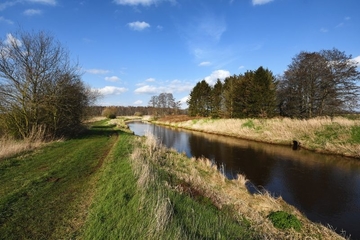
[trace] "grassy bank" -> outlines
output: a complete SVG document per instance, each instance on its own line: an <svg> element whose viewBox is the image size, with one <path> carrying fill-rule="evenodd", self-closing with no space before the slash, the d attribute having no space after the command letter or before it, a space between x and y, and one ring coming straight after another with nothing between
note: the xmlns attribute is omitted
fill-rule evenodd
<svg viewBox="0 0 360 240"><path fill-rule="evenodd" d="M116 136L117 131L103 126L99 126L88 131L79 138L66 141L50 143L45 146L34 151L28 151L16 156L0 160L0 239L69 239L81 227L93 195L93 188L96 183L96 175L108 153L116 141L116 137L108 137L113 134Z"/></svg>
<svg viewBox="0 0 360 240"><path fill-rule="evenodd" d="M252 140L277 144L291 145L294 140L299 141L304 148L320 152L338 154L351 157L360 158L360 119L350 119L341 117L329 118L318 118L303 120L284 118L262 119L213 119L205 118L188 120L177 117L169 117L154 121L154 123L193 130L242 138Z"/></svg>

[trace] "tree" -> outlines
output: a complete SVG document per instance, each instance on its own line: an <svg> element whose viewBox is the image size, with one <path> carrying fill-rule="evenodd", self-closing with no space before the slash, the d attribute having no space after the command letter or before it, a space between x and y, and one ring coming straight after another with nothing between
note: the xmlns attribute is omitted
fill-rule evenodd
<svg viewBox="0 0 360 240"><path fill-rule="evenodd" d="M302 52L294 57L281 79L278 91L280 112L286 116L305 118L309 118L318 116L339 114L339 113L353 110L358 104L359 88L357 84L360 78L360 73L356 70L357 66L355 62L351 60L351 54L350 57L336 49L330 50L323 50L319 52Z"/></svg>
<svg viewBox="0 0 360 240"><path fill-rule="evenodd" d="M236 113L235 100L236 102L235 98L237 90L236 87L237 81L237 76L235 75L228 77L224 80L223 88L224 106L225 110L224 115L225 116L229 118L232 118L236 116L235 111Z"/></svg>
<svg viewBox="0 0 360 240"><path fill-rule="evenodd" d="M188 100L189 110L189 115L192 116L201 116L205 117L209 116L209 115L211 111L211 99L210 95L211 91L211 88L208 83L204 80L200 81L202 82L198 82L191 92Z"/></svg>
<svg viewBox="0 0 360 240"><path fill-rule="evenodd" d="M271 71L260 66L254 73L252 76L253 77L252 82L250 89L251 94L249 97L248 104L249 112L250 117L270 117L274 116L276 108L276 89L275 78Z"/></svg>
<svg viewBox="0 0 360 240"><path fill-rule="evenodd" d="M223 89L223 85L222 83L218 78L217 81L211 90L211 115L213 118L217 118L222 116L223 101L223 97L222 93Z"/></svg>
<svg viewBox="0 0 360 240"><path fill-rule="evenodd" d="M152 96L148 104L149 106L153 108L153 114L156 115L160 114L162 115L171 114L177 114L180 108L180 102L176 102L175 98L174 98L172 93L162 93L157 96Z"/></svg>
<svg viewBox="0 0 360 240"><path fill-rule="evenodd" d="M32 133L43 129L47 137L54 137L67 136L75 133L80 129L81 123L85 113L86 107L97 97L83 83L80 77L78 64L72 66L70 63L68 52L51 36L43 32L33 33L20 32L14 35L9 33L6 40L0 42L0 115L1 121L8 133L20 138L26 138L30 137Z"/></svg>

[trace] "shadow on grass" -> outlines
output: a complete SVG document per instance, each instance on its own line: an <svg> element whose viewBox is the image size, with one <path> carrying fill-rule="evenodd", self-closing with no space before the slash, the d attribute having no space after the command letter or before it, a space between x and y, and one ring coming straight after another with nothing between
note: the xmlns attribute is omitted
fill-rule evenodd
<svg viewBox="0 0 360 240"><path fill-rule="evenodd" d="M116 125L108 125L106 126L97 125L90 127L91 128L85 130L79 135L75 138L78 139L91 138L102 137L106 136L107 137L118 136L122 134L126 134L127 133L123 131L118 129L115 129Z"/></svg>

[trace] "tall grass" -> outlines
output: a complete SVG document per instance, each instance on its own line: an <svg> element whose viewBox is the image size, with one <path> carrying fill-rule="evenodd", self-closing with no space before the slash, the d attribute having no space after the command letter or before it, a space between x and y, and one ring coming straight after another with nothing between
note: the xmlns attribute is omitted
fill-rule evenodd
<svg viewBox="0 0 360 240"><path fill-rule="evenodd" d="M34 150L44 145L45 143L45 130L44 128L40 128L36 130L34 129L31 133L26 139L20 140L15 139L10 136L6 135L3 135L0 139L0 160L6 158L25 152Z"/></svg>

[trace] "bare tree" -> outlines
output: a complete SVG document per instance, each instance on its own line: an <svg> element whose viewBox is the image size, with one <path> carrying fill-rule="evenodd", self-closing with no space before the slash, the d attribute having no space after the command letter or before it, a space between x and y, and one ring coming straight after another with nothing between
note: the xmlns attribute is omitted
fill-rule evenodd
<svg viewBox="0 0 360 240"><path fill-rule="evenodd" d="M280 112L284 115L303 118L308 118L325 115L332 115L351 110L355 108L358 104L359 88L357 84L360 78L360 73L356 70L357 66L351 59L351 54L350 57L336 49L331 50L323 50L319 52L302 52L293 58L292 62L281 78L282 79L279 84L278 95L280 103Z"/></svg>
<svg viewBox="0 0 360 240"><path fill-rule="evenodd" d="M85 109L93 99L92 93L81 81L78 64L72 65L71 66L68 53L53 37L43 32L34 33L20 32L16 34L8 34L6 40L0 42L0 113L1 121L9 133L22 138L28 138L32 132L44 129L47 135L53 137L67 135L75 133L79 128Z"/></svg>

